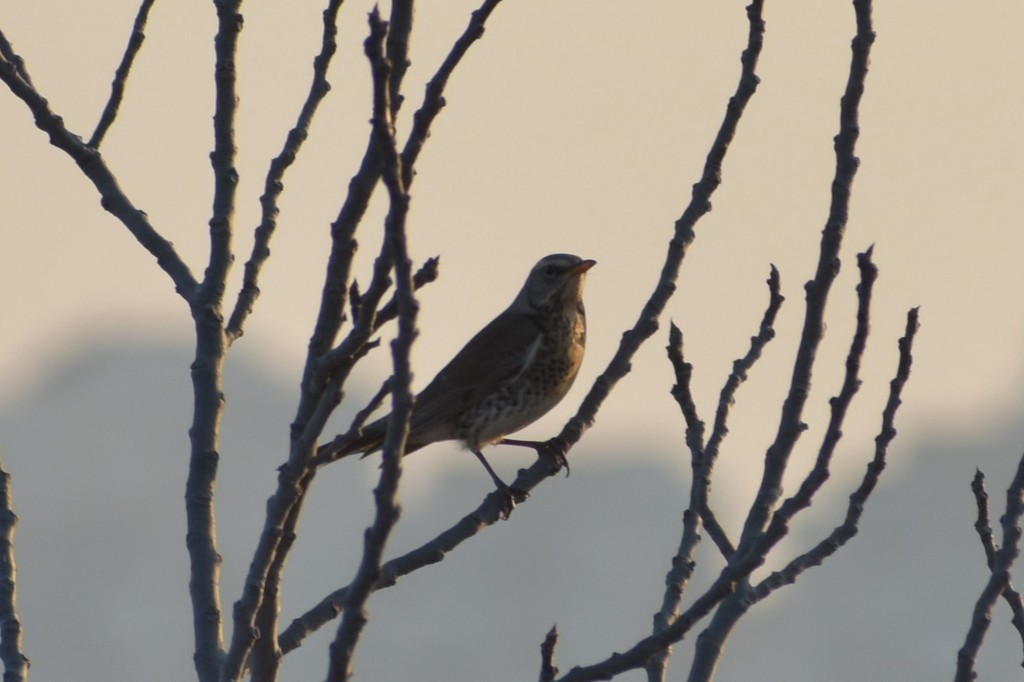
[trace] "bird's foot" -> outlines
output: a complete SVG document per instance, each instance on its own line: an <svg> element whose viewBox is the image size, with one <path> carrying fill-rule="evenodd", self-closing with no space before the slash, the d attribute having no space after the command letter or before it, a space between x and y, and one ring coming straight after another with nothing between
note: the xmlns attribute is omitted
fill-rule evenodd
<svg viewBox="0 0 1024 682"><path fill-rule="evenodd" d="M567 478L571 472L567 458L568 444L557 436L545 441L531 441L505 438L498 442L500 444L533 448L539 456L549 458L553 464L553 474L565 468Z"/></svg>
<svg viewBox="0 0 1024 682"><path fill-rule="evenodd" d="M503 520L507 520L517 503L525 501L529 496L528 492L514 486L510 486L502 482L497 487L495 493L499 496L499 500L501 515Z"/></svg>

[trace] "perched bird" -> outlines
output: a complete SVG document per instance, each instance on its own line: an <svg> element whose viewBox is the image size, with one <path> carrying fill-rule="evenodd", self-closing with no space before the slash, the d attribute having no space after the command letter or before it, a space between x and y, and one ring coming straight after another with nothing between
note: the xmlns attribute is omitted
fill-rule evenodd
<svg viewBox="0 0 1024 682"><path fill-rule="evenodd" d="M478 458L510 504L514 505L511 488L499 478L481 452L483 447L497 442L541 418L566 395L578 372L585 352L586 328L582 293L586 272L597 262L569 254L555 254L544 257L534 266L513 303L473 337L417 396L410 420L406 454L438 441L459 440ZM388 416L365 425L357 437L340 436L318 450L317 459L323 461L358 453L368 454L382 447Z"/></svg>

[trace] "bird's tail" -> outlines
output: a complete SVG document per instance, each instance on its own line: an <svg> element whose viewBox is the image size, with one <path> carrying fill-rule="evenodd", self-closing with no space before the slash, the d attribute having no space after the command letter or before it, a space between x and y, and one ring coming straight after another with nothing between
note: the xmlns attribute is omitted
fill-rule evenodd
<svg viewBox="0 0 1024 682"><path fill-rule="evenodd" d="M318 463L325 464L353 454L362 453L364 456L380 448L382 444L384 434L383 429L375 428L377 424L371 424L355 434L342 434L318 448L315 457Z"/></svg>

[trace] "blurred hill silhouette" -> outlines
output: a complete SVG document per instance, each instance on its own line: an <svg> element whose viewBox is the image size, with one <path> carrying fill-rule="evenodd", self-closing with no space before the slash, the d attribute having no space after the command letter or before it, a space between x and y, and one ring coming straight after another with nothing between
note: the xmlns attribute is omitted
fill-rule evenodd
<svg viewBox="0 0 1024 682"><path fill-rule="evenodd" d="M190 412L189 347L139 342L95 345L57 367L0 412L0 447L13 480L18 529L19 605L34 679L193 679L183 500ZM557 657L563 672L625 648L647 633L678 538L688 482L686 459L673 443L653 444L624 434L614 443L587 443L589 450L617 449L615 456L573 459L573 476L548 480L514 515L459 548L441 563L414 573L370 599L370 623L355 664L357 680L524 680L537 676L540 641L556 621L562 634ZM999 415L966 433L953 433L908 412L899 419L900 437L855 539L830 560L752 610L733 634L717 680L948 680L987 570L973 527L975 512L969 484L976 466L987 472L994 524L1005 505L1005 491L1024 443L1024 419ZM263 520L264 503L276 484L275 468L283 460L298 384L284 385L243 352L231 357L226 374L228 398L218 490L218 534L224 561L222 598L226 627ZM285 625L331 590L350 582L362 543L362 531L371 518L375 460L344 460L319 475L286 576L282 621ZM491 488L478 464L453 447L440 446L406 460L402 521L389 548L389 557L418 546L471 510ZM980 679L1020 679L1022 648L1001 604L981 656ZM785 558L807 547L840 520L852 481L838 475L787 544ZM333 623L286 659L282 680L322 679ZM696 589L721 566L709 541L700 548ZM677 646L669 678L685 679L693 636ZM517 449L491 459L506 474L529 462ZM622 680L646 679L636 672ZM717 480L716 495L728 486Z"/></svg>

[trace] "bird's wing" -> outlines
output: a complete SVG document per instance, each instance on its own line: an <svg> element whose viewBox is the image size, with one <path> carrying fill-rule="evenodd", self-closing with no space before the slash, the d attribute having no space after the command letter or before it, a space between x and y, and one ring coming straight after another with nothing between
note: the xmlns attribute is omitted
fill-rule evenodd
<svg viewBox="0 0 1024 682"><path fill-rule="evenodd" d="M535 321L528 315L506 311L481 330L438 374L418 396L412 420L414 425L438 424L452 418L505 382L514 378L526 370L534 360L541 343L541 332Z"/></svg>

